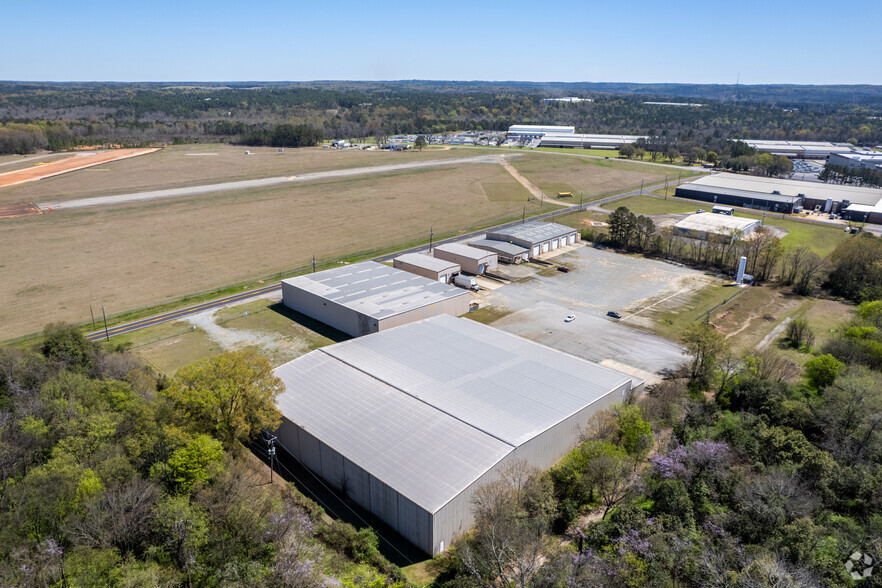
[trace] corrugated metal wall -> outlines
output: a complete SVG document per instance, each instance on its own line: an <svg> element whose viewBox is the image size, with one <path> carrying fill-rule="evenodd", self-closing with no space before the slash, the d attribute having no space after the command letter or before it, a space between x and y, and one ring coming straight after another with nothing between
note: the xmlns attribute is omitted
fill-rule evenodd
<svg viewBox="0 0 882 588"><path fill-rule="evenodd" d="M423 267L418 266L402 261L395 259L393 262L393 267L417 275L431 279L434 281L438 281L439 277L439 272ZM453 270L445 270L443 273L452 274Z"/></svg>
<svg viewBox="0 0 882 588"><path fill-rule="evenodd" d="M373 476L368 472L284 417L281 425L276 433L282 446L307 467L359 505L371 512L407 540L427 553L432 553L432 515Z"/></svg>
<svg viewBox="0 0 882 588"><path fill-rule="evenodd" d="M379 321L378 330L382 331L387 329L443 314L448 314L454 316L459 316L468 312L470 299L468 292L463 291L461 295L434 303L429 305L382 319Z"/></svg>
<svg viewBox="0 0 882 588"><path fill-rule="evenodd" d="M283 304L288 307L352 336L360 336L365 334L364 327L359 321L360 315L354 311L330 300L306 291L293 285L282 282ZM370 331L370 325L367 332L376 332L376 329Z"/></svg>

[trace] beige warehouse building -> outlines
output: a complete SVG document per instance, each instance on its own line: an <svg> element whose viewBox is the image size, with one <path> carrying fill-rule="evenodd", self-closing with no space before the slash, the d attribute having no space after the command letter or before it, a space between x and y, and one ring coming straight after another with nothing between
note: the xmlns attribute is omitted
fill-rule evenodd
<svg viewBox="0 0 882 588"><path fill-rule="evenodd" d="M460 243L453 243L436 246L433 251L434 257L459 264L462 271L479 276L487 271L495 270L498 266L498 258L497 254L465 245Z"/></svg>
<svg viewBox="0 0 882 588"><path fill-rule="evenodd" d="M393 267L399 269L443 283L450 283L454 276L460 272L461 268L459 264L443 259L417 253L407 253L393 259Z"/></svg>

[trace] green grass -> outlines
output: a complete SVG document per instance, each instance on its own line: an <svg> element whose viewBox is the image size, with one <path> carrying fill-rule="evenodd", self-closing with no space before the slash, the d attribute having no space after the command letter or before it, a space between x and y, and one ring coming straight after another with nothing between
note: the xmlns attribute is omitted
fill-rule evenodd
<svg viewBox="0 0 882 588"><path fill-rule="evenodd" d="M192 325L184 321L159 325L114 338L110 343L132 342L132 351L163 374L171 376L179 369L202 358L222 352L222 348L201 329L193 329Z"/></svg>
<svg viewBox="0 0 882 588"><path fill-rule="evenodd" d="M504 183L482 182L481 186L490 202L527 202L531 196L530 192L519 183L511 184L513 183Z"/></svg>
<svg viewBox="0 0 882 588"><path fill-rule="evenodd" d="M290 309L278 302L266 299L260 299L248 303L219 310L215 315L215 322L224 327L282 336L302 344L308 351L348 339L347 335Z"/></svg>
<svg viewBox="0 0 882 588"><path fill-rule="evenodd" d="M810 221L797 220L792 217L782 218L776 215L765 214L764 224L780 227L790 231L781 241L787 247L807 247L822 257L826 257L835 249L837 245L852 236L842 229ZM736 216L758 219L763 219L762 213L746 212L738 210Z"/></svg>
<svg viewBox="0 0 882 588"><path fill-rule="evenodd" d="M696 207L689 203L676 200L659 198L652 196L642 195L644 196L634 196L610 202L602 206L612 211L622 206L626 207L635 214L650 215L677 213L695 212Z"/></svg>
<svg viewBox="0 0 882 588"><path fill-rule="evenodd" d="M736 300L743 290L727 286L731 281L716 280L713 284L694 292L688 300L678 306L676 310L656 311L650 310L647 316L651 316L655 323L655 333L674 341L679 341L684 329L698 320L702 320L708 311L734 295Z"/></svg>
<svg viewBox="0 0 882 588"><path fill-rule="evenodd" d="M468 318L477 322L485 324L490 324L510 314L513 312L503 307L493 306L487 306L463 315L464 318Z"/></svg>
<svg viewBox="0 0 882 588"><path fill-rule="evenodd" d="M592 227L581 221L596 221L605 222L609 215L600 212L592 211L581 211L555 216L552 220L553 222L574 228L581 229L605 230L607 227Z"/></svg>

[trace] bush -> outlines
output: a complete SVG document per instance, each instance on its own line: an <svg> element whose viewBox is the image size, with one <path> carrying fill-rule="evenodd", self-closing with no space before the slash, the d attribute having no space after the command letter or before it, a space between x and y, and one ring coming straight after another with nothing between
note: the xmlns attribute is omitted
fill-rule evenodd
<svg viewBox="0 0 882 588"><path fill-rule="evenodd" d="M791 347L798 349L805 347L810 350L816 338L808 325L808 321L804 319L794 319L788 325L786 338Z"/></svg>

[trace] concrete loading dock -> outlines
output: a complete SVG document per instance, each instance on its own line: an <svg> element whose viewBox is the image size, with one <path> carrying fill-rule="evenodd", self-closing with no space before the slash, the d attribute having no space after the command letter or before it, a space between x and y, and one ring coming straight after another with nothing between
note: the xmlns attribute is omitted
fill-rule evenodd
<svg viewBox="0 0 882 588"><path fill-rule="evenodd" d="M496 270L498 263L498 258L497 254L465 245L460 243L437 245L433 250L433 253L436 258L459 264L463 272L475 275L481 275L488 271Z"/></svg>
<svg viewBox="0 0 882 588"><path fill-rule="evenodd" d="M502 241L486 239L481 240L469 243L468 246L494 253L498 256L498 260L504 263L511 264L520 263L529 259L529 249L525 247Z"/></svg>
<svg viewBox="0 0 882 588"><path fill-rule="evenodd" d="M578 442L580 430L594 413L627 398L643 381L470 320L439 316L391 330L316 350L274 370L287 389L276 401L285 418L276 434L282 447L348 497L377 516L425 553L436 555L473 526L471 499L477 488L498 478L499 472L521 458L544 470L555 463Z"/></svg>
<svg viewBox="0 0 882 588"><path fill-rule="evenodd" d="M374 262L369 261L282 280L282 293L284 305L354 337L365 335L441 314L458 316L469 311L469 294L461 289Z"/></svg>
<svg viewBox="0 0 882 588"><path fill-rule="evenodd" d="M455 275L461 272L459 264L443 259L417 253L407 253L393 259L393 267L405 271L437 281L441 283L449 284Z"/></svg>
<svg viewBox="0 0 882 588"><path fill-rule="evenodd" d="M531 221L516 226L487 233L487 239L506 242L527 248L531 257L537 257L542 254L557 249L562 246L573 245L581 239L576 229L555 223L548 223L536 221Z"/></svg>

